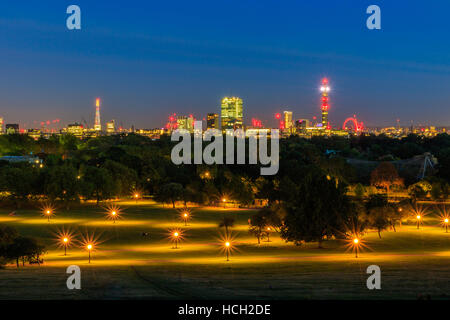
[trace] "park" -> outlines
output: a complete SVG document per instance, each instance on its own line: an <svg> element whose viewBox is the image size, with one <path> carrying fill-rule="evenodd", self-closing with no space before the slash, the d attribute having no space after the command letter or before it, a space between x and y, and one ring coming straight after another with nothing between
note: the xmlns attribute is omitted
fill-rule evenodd
<svg viewBox="0 0 450 320"><path fill-rule="evenodd" d="M176 209L147 199L113 201L109 206L98 206L93 202L86 202L67 211L62 207L54 208L50 219L39 209L27 208L14 211L14 215L10 215L10 210L0 209L0 224L15 228L22 235L36 237L45 244L45 253L41 256L42 264L21 264L9 263L0 270L1 280L0 299L268 299L447 299L450 286L450 233L446 233L438 214L432 207L419 226L414 217L405 219L395 230L384 230L380 239L375 229L365 233L357 258L345 239L326 240L320 250L315 243L294 244L283 240L275 230L270 230L270 236L262 238L259 245L257 238L249 232L249 218L258 210L231 207L207 206L185 207L178 203ZM381 267L381 290L370 290L366 287L367 269L371 264ZM68 290L66 268L71 265L78 265L81 270L81 290ZM226 216L234 220L226 230L220 224ZM180 233L174 239L174 232Z"/></svg>

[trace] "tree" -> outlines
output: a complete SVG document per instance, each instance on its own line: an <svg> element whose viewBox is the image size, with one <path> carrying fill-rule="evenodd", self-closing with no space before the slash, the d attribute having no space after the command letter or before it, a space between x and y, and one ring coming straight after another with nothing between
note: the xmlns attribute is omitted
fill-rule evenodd
<svg viewBox="0 0 450 320"><path fill-rule="evenodd" d="M27 201L29 196L38 193L37 187L38 183L39 175L36 169L31 167L27 164L22 164L16 167L8 166L6 168L2 168L0 175L1 188L5 191L9 192L11 197L15 203L17 208L20 208L22 204Z"/></svg>
<svg viewBox="0 0 450 320"><path fill-rule="evenodd" d="M346 187L342 184L336 184L335 180L330 179L319 169L311 167L297 185L296 188L291 189L292 196L292 200L286 203L286 216L280 229L280 233L282 238L287 241L292 241L297 245L303 242L318 242L318 247L322 248L322 243L325 237L339 236L345 233L351 212L350 202L346 194Z"/></svg>
<svg viewBox="0 0 450 320"><path fill-rule="evenodd" d="M64 203L68 211L71 203L70 202L78 199L79 187L79 182L77 178L77 171L70 165L66 164L61 166L54 166L48 169L48 175L45 187L45 191L52 201L53 201L57 198L61 199Z"/></svg>
<svg viewBox="0 0 450 320"><path fill-rule="evenodd" d="M400 186L403 185L403 180L399 176L397 171L395 167L392 163L388 162L382 162L377 168L372 171L371 176L371 184L377 187L380 187L386 189L386 193L389 194L390 188L394 185Z"/></svg>
<svg viewBox="0 0 450 320"><path fill-rule="evenodd" d="M109 172L105 169L92 166L87 166L83 175L81 189L81 193L88 199L95 198L98 205L101 200L110 198L112 196L114 188L113 184L113 180Z"/></svg>
<svg viewBox="0 0 450 320"><path fill-rule="evenodd" d="M18 234L16 230L14 228L7 226L0 225L0 266L8 261L8 247L13 243L15 238L17 238Z"/></svg>
<svg viewBox="0 0 450 320"><path fill-rule="evenodd" d="M228 216L224 216L220 221L218 225L219 228L225 228L225 232L227 239L230 235L229 232L229 228L232 228L234 225L235 219L232 217Z"/></svg>
<svg viewBox="0 0 450 320"><path fill-rule="evenodd" d="M7 246L6 251L6 258L9 260L15 260L16 262L17 268L19 268L19 260L22 259L22 265L24 266L26 260L30 261L36 257L39 262L39 256L45 251L45 247L39 243L36 239L28 237L19 236L14 239L12 243Z"/></svg>
<svg viewBox="0 0 450 320"><path fill-rule="evenodd" d="M354 191L355 195L355 197L358 201L362 201L364 198L365 193L365 189L363 185L360 183L358 183L355 187Z"/></svg>
<svg viewBox="0 0 450 320"><path fill-rule="evenodd" d="M250 218L249 233L253 235L257 238L258 242L259 245L262 237L263 238L265 234L265 230L267 226L267 221L264 215L260 210L259 212L254 215Z"/></svg>
<svg viewBox="0 0 450 320"><path fill-rule="evenodd" d="M156 200L162 202L171 202L173 206L174 209L175 207L175 202L181 198L184 190L182 185L178 183L169 183L164 185L163 185L159 191L156 197Z"/></svg>
<svg viewBox="0 0 450 320"><path fill-rule="evenodd" d="M111 160L107 160L102 167L106 169L110 174L113 180L114 194L120 196L124 196L130 194L131 190L135 189L137 185L138 178L135 170L131 169L123 164Z"/></svg>
<svg viewBox="0 0 450 320"><path fill-rule="evenodd" d="M390 224L391 224L389 218L390 218L389 214L390 212L389 207L375 207L377 208L372 208L369 212L368 219L371 227L376 229L380 239L381 237L381 233L382 231L387 229Z"/></svg>
<svg viewBox="0 0 450 320"><path fill-rule="evenodd" d="M436 201L440 200L443 194L443 189L441 183L437 182L432 183L431 194L432 199Z"/></svg>

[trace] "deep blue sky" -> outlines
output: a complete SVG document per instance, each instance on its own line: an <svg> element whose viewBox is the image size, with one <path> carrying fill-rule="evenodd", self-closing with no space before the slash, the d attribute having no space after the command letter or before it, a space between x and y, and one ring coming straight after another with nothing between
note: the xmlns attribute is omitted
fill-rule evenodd
<svg viewBox="0 0 450 320"><path fill-rule="evenodd" d="M64 123L78 121L83 117L91 124L94 120L94 98L99 95L103 100L102 121L115 119L125 125L150 128L162 125L171 111L203 118L207 112L218 112L221 98L229 94L244 98L244 116L247 124L252 117L262 118L268 125L273 124L273 114L287 109L294 111L294 118L311 118L319 113L319 82L322 76L329 77L332 89L330 119L334 127L340 125L345 118L356 113L367 125L389 125L400 119L405 126L412 120L425 124L450 125L450 4L448 0L342 1L332 0L312 1L264 0L120 1L81 0L65 1L8 1L0 2L0 114L9 123L18 122L29 127L38 127L32 122L60 118ZM71 4L80 5L82 12L82 31L66 30L66 7ZM380 5L382 13L382 31L371 31L366 28L366 7L371 4Z"/></svg>

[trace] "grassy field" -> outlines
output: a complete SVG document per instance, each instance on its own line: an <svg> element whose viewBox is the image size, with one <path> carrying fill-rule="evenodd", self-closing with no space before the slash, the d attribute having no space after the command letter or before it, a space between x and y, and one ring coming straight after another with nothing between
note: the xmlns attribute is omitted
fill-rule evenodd
<svg viewBox="0 0 450 320"><path fill-rule="evenodd" d="M428 295L433 299L448 299L450 295L450 233L445 233L436 217L430 215L425 217L424 226L417 230L414 224L405 224L395 232L383 232L380 240L375 232L366 235L364 239L369 248L363 251L357 259L351 252L346 251L345 243L338 241L326 241L324 249L317 249L316 243L297 247L281 240L277 234L272 234L269 242L263 242L258 247L256 239L248 234L248 218L254 211L244 209L198 208L193 209L191 221L185 227L176 210L147 201L119 203L123 211L123 219L114 223L106 219L103 208L86 205L67 212L59 209L49 223L37 210L18 210L15 216L8 216L9 210L0 210L0 224L12 225L23 235L39 237L49 246L43 266L27 265L18 269L12 264L0 270L0 299L254 299L416 299L422 295ZM56 245L56 233L63 228L73 230L80 237L88 232L99 239L89 265L87 251L77 246L68 249L68 255L64 257L64 250ZM216 225L225 214L236 218L236 224L233 230L235 248L228 263L221 251L220 229ZM73 264L80 266L82 273L82 290L68 290L66 286L66 267ZM382 271L382 290L368 290L366 286L366 268L373 264L379 265ZM168 236L168 230L175 227L182 229L185 239L179 245L179 249L173 249ZM149 237L143 237L142 232L149 232Z"/></svg>

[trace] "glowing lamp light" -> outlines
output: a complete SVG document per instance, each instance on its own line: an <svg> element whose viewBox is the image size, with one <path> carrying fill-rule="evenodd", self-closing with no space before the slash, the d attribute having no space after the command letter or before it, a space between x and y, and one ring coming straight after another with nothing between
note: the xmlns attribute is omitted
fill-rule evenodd
<svg viewBox="0 0 450 320"><path fill-rule="evenodd" d="M446 232L447 234L448 232L448 230L449 218L444 218L444 220L443 220Z"/></svg>
<svg viewBox="0 0 450 320"><path fill-rule="evenodd" d="M66 243L68 243L69 240L66 236L64 239L63 237L63 242Z"/></svg>
<svg viewBox="0 0 450 320"><path fill-rule="evenodd" d="M355 252L355 258L358 258L358 254L360 250L364 247L366 247L363 240L357 235L359 234L354 233L352 237L348 239L347 240L347 247L353 251L351 252Z"/></svg>
<svg viewBox="0 0 450 320"><path fill-rule="evenodd" d="M232 246L230 241L225 241L224 244L224 249L226 256L226 261L229 261L230 253Z"/></svg>
<svg viewBox="0 0 450 320"><path fill-rule="evenodd" d="M175 246L171 248L173 249L178 249L178 242L182 240L183 240L183 235L181 230L177 229L170 231L169 237L171 238L171 241L175 243Z"/></svg>

